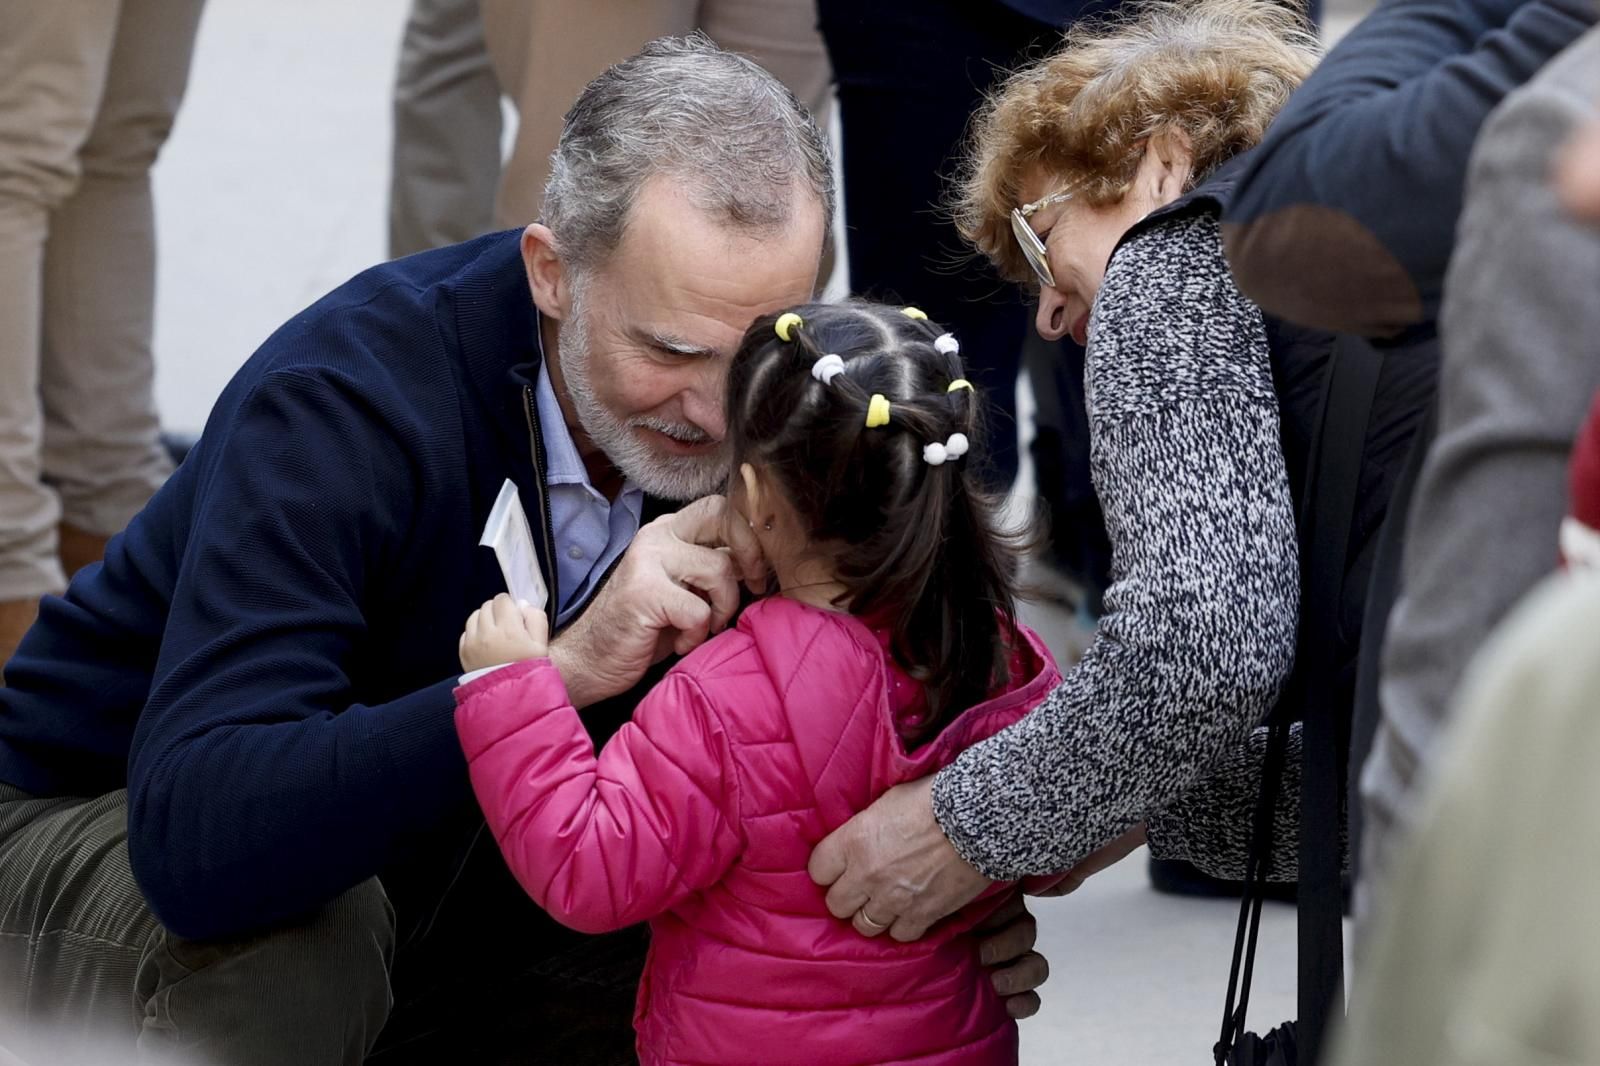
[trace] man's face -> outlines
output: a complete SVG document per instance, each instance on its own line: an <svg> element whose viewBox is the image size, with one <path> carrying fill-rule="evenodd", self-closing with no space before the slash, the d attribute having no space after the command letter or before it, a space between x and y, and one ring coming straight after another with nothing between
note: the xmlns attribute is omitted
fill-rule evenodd
<svg viewBox="0 0 1600 1066"><path fill-rule="evenodd" d="M823 208L809 193L798 192L789 225L782 232L752 233L730 227L700 210L665 179L648 182L634 205L624 239L609 260L577 281L558 339L560 379L583 433L624 475L655 496L684 501L718 491L727 473L724 395L728 364L752 319L809 300L814 289L823 240Z"/></svg>

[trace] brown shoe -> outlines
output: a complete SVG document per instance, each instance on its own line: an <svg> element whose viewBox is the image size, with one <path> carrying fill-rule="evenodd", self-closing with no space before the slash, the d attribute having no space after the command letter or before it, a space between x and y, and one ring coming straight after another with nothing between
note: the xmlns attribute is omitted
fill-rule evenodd
<svg viewBox="0 0 1600 1066"><path fill-rule="evenodd" d="M4 684L3 669L37 616L39 601L35 599L0 601L0 687Z"/></svg>
<svg viewBox="0 0 1600 1066"><path fill-rule="evenodd" d="M61 523L58 528L59 540L58 552L62 567L69 581L80 570L91 563L102 559L109 537L86 532L66 523Z"/></svg>

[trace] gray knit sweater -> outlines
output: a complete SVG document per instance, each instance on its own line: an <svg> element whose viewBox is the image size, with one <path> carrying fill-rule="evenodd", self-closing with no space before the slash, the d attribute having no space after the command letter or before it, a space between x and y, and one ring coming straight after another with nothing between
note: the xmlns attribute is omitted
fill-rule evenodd
<svg viewBox="0 0 1600 1066"><path fill-rule="evenodd" d="M1113 548L1112 581L1097 634L1080 662L1038 710L1016 725L968 751L936 777L933 794L935 817L961 855L989 877L1006 880L1064 870L1143 819L1155 854L1190 859L1214 874L1238 877L1246 853L1265 731L1259 727L1292 668L1299 594L1296 531L1262 314L1236 289L1224 259L1217 221L1207 214L1160 223L1125 243L1113 257L1092 311L1087 360L1092 472ZM1269 875L1293 878L1293 833L1284 832ZM1297 775L1290 773L1281 810L1296 824Z"/></svg>

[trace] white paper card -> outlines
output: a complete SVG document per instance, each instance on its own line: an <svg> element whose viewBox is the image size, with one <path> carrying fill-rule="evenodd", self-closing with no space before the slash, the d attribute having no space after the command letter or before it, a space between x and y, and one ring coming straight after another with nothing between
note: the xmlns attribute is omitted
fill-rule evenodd
<svg viewBox="0 0 1600 1066"><path fill-rule="evenodd" d="M529 602L539 609L544 609L548 599L547 588L534 546L526 514L521 504L517 486L507 478L492 508L479 545L492 548L496 555L509 592L514 599Z"/></svg>

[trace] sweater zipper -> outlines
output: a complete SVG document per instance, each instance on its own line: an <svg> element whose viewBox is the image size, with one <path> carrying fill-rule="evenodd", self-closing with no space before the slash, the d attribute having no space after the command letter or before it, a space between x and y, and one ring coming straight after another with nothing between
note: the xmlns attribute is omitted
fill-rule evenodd
<svg viewBox="0 0 1600 1066"><path fill-rule="evenodd" d="M541 516L541 528L545 549L545 559L551 572L545 576L548 593L546 609L551 633L555 631L559 590L559 578L556 570L550 509L546 498L544 450L537 423L531 386L523 386L523 409L530 436L530 444L539 490L537 494ZM449 896L456 886L473 852L482 844L488 825L481 825L464 852L455 871L434 906L432 913L423 929L423 936L431 931Z"/></svg>
<svg viewBox="0 0 1600 1066"><path fill-rule="evenodd" d="M537 494L541 516L541 530L544 538L545 562L550 572L545 575L549 595L546 607L550 632L555 633L560 598L559 577L554 549L552 520L546 496L545 479L546 462L541 434L538 429L532 386L525 385L523 391L523 408L530 436L530 445L539 490Z"/></svg>

